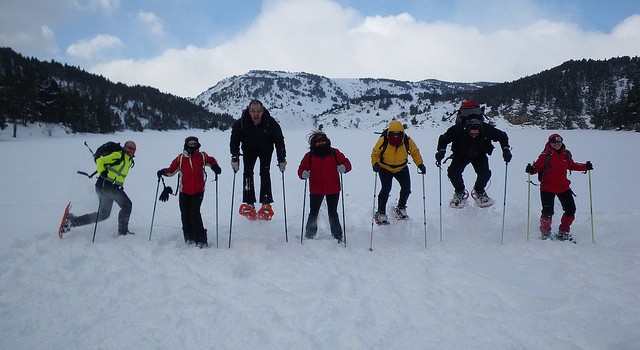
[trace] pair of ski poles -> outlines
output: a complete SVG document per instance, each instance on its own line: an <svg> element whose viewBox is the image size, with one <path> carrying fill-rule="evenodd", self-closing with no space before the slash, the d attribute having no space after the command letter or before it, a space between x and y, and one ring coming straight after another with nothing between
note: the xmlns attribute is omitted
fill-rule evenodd
<svg viewBox="0 0 640 350"><path fill-rule="evenodd" d="M374 183L373 196L372 213L369 251L373 252L373 238L375 209L377 196L377 182L378 174L374 171ZM423 217L424 239L424 246L427 250L427 234L426 211L426 202L425 177L425 173L420 173L422 177L422 191L423 213Z"/></svg>
<svg viewBox="0 0 640 350"><path fill-rule="evenodd" d="M218 248L219 236L219 226L218 203L218 174L216 174L214 179L215 183L215 204L216 210L215 208L216 226L216 248ZM158 198L159 187L161 179L161 177L158 177L157 185L154 200L154 204L151 223L150 231L148 240L151 241L152 234L155 215ZM95 236L95 230L94 232L94 238ZM234 178L235 181L235 175ZM164 180L163 183L164 186Z"/></svg>
<svg viewBox="0 0 640 350"><path fill-rule="evenodd" d="M340 182L342 211L343 241L342 243L345 248L347 244L346 221L344 200L344 196L343 177L341 172L340 175ZM301 226L300 240L300 244L303 244L304 231L305 227L305 209L306 205L307 189L308 179L305 179L304 189L303 196L302 221Z"/></svg>
<svg viewBox="0 0 640 350"><path fill-rule="evenodd" d="M505 178L504 182L503 203L502 225L501 230L501 245L504 241L504 229L505 225L506 205L507 187L508 173L508 164L509 163L505 162ZM440 241L443 242L442 213L442 171L441 164L437 164L439 176L439 225Z"/></svg>
<svg viewBox="0 0 640 350"><path fill-rule="evenodd" d="M587 170L588 176L589 197L590 209L590 218L592 238L592 243L596 244L595 243L594 219L593 210L593 202L592 185L591 170ZM531 174L528 174L528 178L527 182L528 184L527 199L527 223L526 238L528 242L530 238L530 190L532 182L531 179Z"/></svg>

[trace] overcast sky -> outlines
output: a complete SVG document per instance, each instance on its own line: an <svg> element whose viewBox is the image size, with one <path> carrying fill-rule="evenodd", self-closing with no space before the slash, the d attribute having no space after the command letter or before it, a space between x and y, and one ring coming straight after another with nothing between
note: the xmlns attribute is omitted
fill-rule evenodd
<svg viewBox="0 0 640 350"><path fill-rule="evenodd" d="M430 79L464 82L483 81L501 82L514 80L551 68L571 59L605 59L618 56L640 56L640 0L503 0L237 0L0 0L0 46L9 47L26 56L62 62L102 75L115 82L153 86L163 91L185 97L194 97L225 78L257 69L312 73L335 78L376 77L415 81Z"/></svg>

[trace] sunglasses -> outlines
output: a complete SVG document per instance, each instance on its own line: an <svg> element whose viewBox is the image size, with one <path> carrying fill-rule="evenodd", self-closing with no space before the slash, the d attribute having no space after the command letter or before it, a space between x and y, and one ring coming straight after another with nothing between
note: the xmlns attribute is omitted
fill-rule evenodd
<svg viewBox="0 0 640 350"><path fill-rule="evenodd" d="M403 132L389 132L389 136L392 137L401 137L403 134Z"/></svg>

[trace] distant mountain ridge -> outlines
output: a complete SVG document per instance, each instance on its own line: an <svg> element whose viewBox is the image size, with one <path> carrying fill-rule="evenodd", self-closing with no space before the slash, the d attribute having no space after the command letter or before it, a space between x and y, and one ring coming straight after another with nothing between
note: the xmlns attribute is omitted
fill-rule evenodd
<svg viewBox="0 0 640 350"><path fill-rule="evenodd" d="M242 110L253 99L261 100L274 116L289 124L302 125L367 128L387 123L390 119L398 119L417 126L426 125L432 114L441 119L442 114L450 113L461 98L483 87L495 85L487 82L471 83L454 83L435 80L425 80L417 82L367 78L351 79L332 79L322 76L301 72L297 73L255 70L245 74L224 79L208 90L196 97L194 102L212 112L234 114L237 118Z"/></svg>
<svg viewBox="0 0 640 350"><path fill-rule="evenodd" d="M245 74L226 78L195 98L194 102L212 112L232 114L237 118L251 99L262 100L278 119L292 125L332 126L346 128L362 128L381 127L394 118L414 127L424 127L450 124L449 115L455 111L463 100L472 99L487 106L487 116L493 123L499 120L516 125L527 125L553 129L612 129L640 131L640 58L621 57L604 61L584 60L568 62L546 71L508 83L462 83L427 80L412 82L387 79L334 79L302 72L251 71Z"/></svg>
<svg viewBox="0 0 640 350"><path fill-rule="evenodd" d="M448 82L430 79L414 82L378 78L333 79L313 74L257 70L224 79L193 99L186 99L162 92L152 87L137 86L129 87L67 65L23 57L9 48L0 49L0 129L20 123L41 123L64 126L69 132L110 133L126 130L166 130L196 128L226 130L237 119L250 100L259 99L286 128L314 128L323 127L381 129L394 118L411 127L434 127L451 125L452 117L462 101L472 99L486 106L488 121L492 123L529 126L552 129L573 129L640 130L640 59L636 57L620 57L602 61L589 60L569 61L546 71L508 83L479 82L475 83Z"/></svg>

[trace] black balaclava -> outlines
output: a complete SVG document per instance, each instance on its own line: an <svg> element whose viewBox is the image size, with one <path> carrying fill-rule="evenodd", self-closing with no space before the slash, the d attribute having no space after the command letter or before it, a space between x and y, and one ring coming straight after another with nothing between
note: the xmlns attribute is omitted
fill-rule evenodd
<svg viewBox="0 0 640 350"><path fill-rule="evenodd" d="M197 137L193 136L190 136L185 139L184 148L184 150L190 155L194 154L200 147L201 145L199 142ZM189 147L188 144L191 141L196 141L197 145L194 147Z"/></svg>

